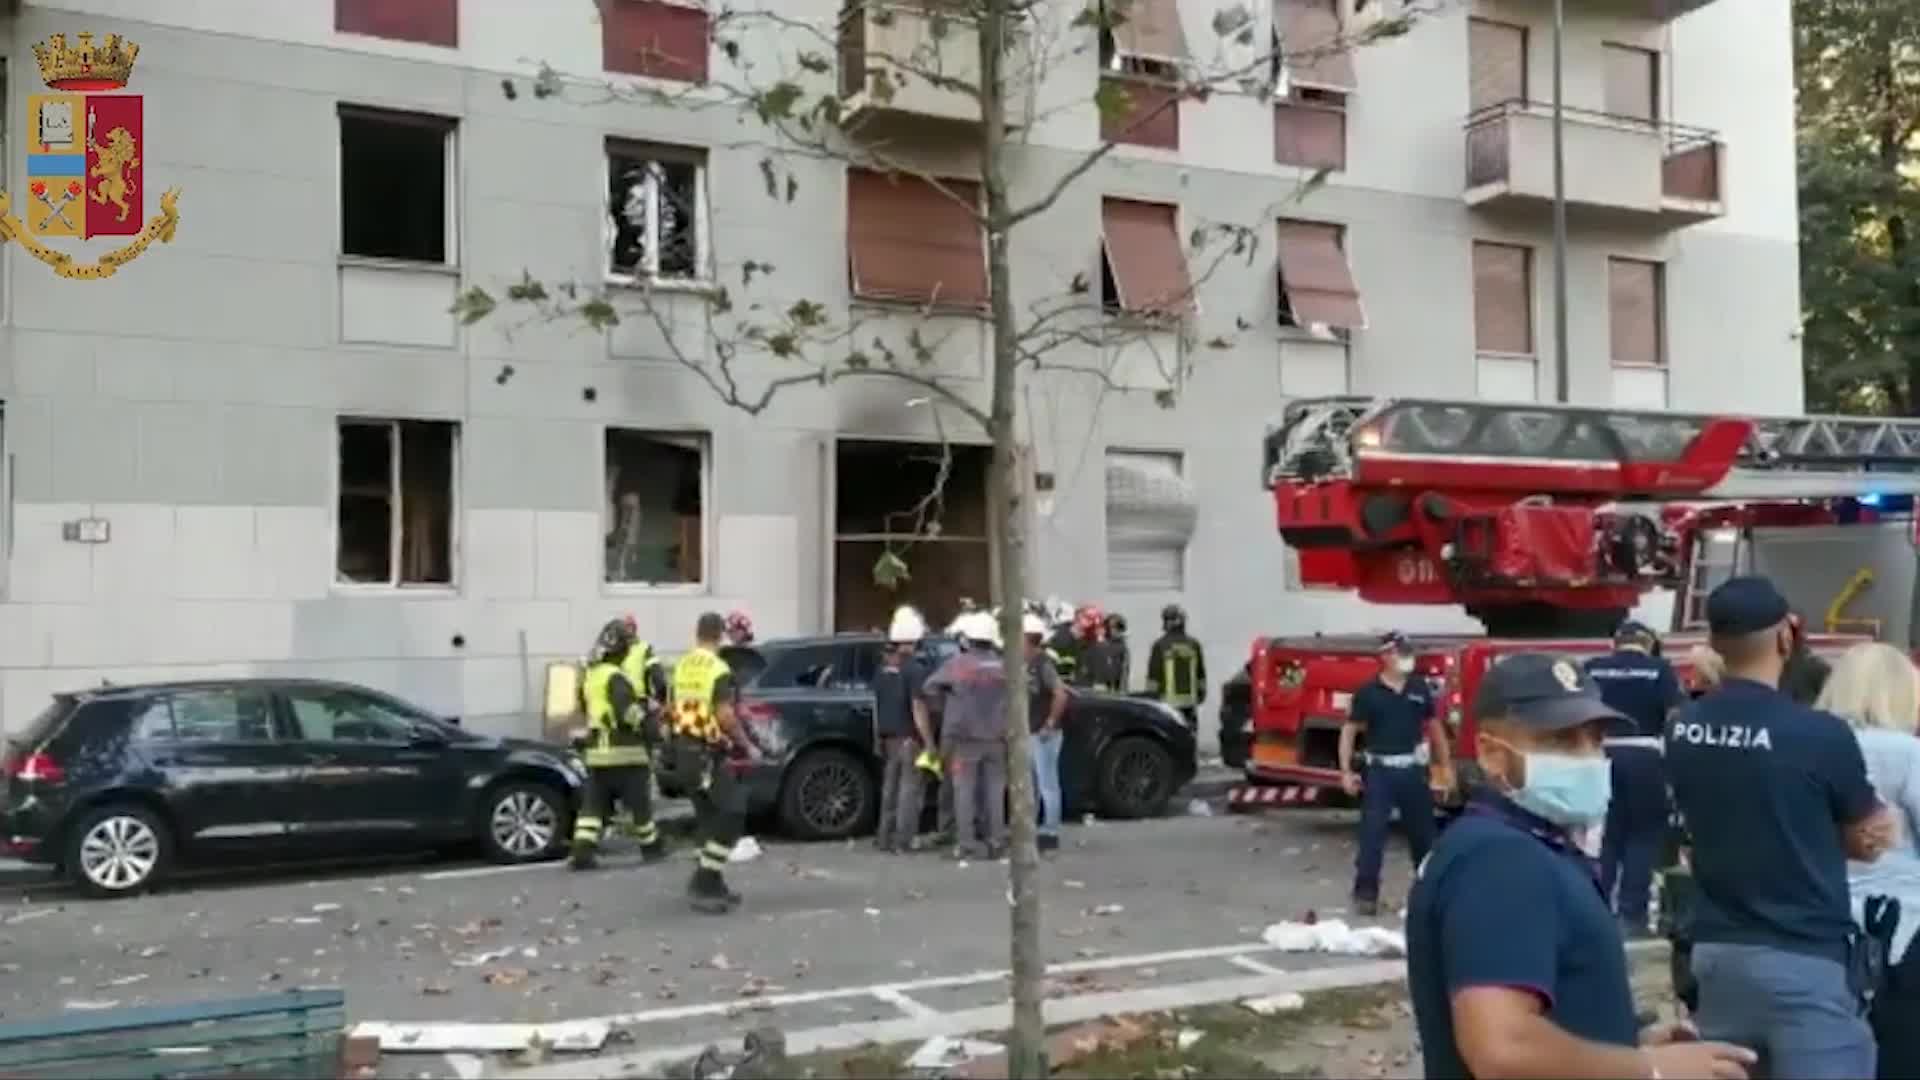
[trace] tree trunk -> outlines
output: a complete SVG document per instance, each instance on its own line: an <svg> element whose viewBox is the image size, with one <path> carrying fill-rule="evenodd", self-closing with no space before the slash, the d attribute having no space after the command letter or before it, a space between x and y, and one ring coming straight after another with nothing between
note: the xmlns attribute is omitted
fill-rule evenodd
<svg viewBox="0 0 1920 1080"><path fill-rule="evenodd" d="M1004 66L1009 28L1014 19L1009 0L985 0L979 10L978 38L980 59L981 155L987 222L988 278L993 349L989 414L993 454L990 475L989 524L997 571L994 601L999 605L1008 683L1007 726L1009 779L1012 1021L1008 1050L1008 1075L1015 1080L1043 1080L1048 1075L1042 1002L1044 963L1041 948L1035 828L1035 799L1028 727L1028 679L1022 624L1025 602L1026 553L1023 456L1016 440L1015 410L1018 352L1009 252Z"/></svg>

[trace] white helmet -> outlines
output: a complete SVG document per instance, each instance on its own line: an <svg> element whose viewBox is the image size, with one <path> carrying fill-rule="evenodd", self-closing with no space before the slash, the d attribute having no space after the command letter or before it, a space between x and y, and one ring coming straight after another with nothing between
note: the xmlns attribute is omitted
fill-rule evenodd
<svg viewBox="0 0 1920 1080"><path fill-rule="evenodd" d="M888 642L898 644L909 644L917 642L927 635L927 627L924 619L914 607L903 605L894 611L888 632Z"/></svg>
<svg viewBox="0 0 1920 1080"><path fill-rule="evenodd" d="M998 622L989 613L976 611L963 614L955 619L950 629L954 636L970 641L988 643L997 647L1001 644Z"/></svg>
<svg viewBox="0 0 1920 1080"><path fill-rule="evenodd" d="M1030 637L1040 637L1044 638L1048 631L1048 626L1045 620L1035 613L1029 612L1023 616L1022 623L1023 634Z"/></svg>

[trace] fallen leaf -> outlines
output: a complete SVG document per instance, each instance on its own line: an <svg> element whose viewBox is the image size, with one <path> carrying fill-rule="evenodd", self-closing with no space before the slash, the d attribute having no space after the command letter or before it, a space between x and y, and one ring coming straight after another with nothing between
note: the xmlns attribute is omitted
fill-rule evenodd
<svg viewBox="0 0 1920 1080"><path fill-rule="evenodd" d="M617 973L607 968L602 967L595 970L590 979L593 985L605 987L616 981L619 977Z"/></svg>
<svg viewBox="0 0 1920 1080"><path fill-rule="evenodd" d="M523 968L508 967L490 970L482 976L484 982L495 987L513 986L525 981L531 973Z"/></svg>
<svg viewBox="0 0 1920 1080"><path fill-rule="evenodd" d="M166 955L167 951L166 947L157 945L152 945L141 949L137 955L143 959L150 959Z"/></svg>
<svg viewBox="0 0 1920 1080"><path fill-rule="evenodd" d="M731 963L724 953L717 953L707 961L707 966L719 971L728 971L732 967ZM695 966L699 966L697 962Z"/></svg>
<svg viewBox="0 0 1920 1080"><path fill-rule="evenodd" d="M317 914L321 914L333 912L340 910L341 904L330 901L312 904L311 911Z"/></svg>
<svg viewBox="0 0 1920 1080"><path fill-rule="evenodd" d="M1121 914L1125 910L1123 905L1115 903L1098 905L1088 910L1086 914L1094 916L1109 916Z"/></svg>
<svg viewBox="0 0 1920 1080"><path fill-rule="evenodd" d="M450 987L444 983L436 982L429 982L422 985L420 991L424 996L445 996L452 992Z"/></svg>

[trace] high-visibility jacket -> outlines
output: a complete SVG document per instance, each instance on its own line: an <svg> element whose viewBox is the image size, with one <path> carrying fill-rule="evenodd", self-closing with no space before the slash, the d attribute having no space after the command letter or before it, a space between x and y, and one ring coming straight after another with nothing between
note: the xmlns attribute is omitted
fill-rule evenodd
<svg viewBox="0 0 1920 1080"><path fill-rule="evenodd" d="M1149 689L1168 705L1177 709L1193 708L1205 701L1205 657L1198 641L1184 633L1169 633L1161 636L1152 646L1147 672Z"/></svg>
<svg viewBox="0 0 1920 1080"><path fill-rule="evenodd" d="M657 700L657 691L661 689L656 656L649 643L636 639L621 662L621 670L637 695L642 698Z"/></svg>
<svg viewBox="0 0 1920 1080"><path fill-rule="evenodd" d="M716 689L721 679L730 675L730 666L711 649L697 646L675 664L670 681L671 701L669 722L674 735L723 747L729 740L716 715L714 698Z"/></svg>
<svg viewBox="0 0 1920 1080"><path fill-rule="evenodd" d="M651 761L644 730L643 703L619 665L604 661L590 665L583 679L582 694L585 703L589 733L583 760L589 768L646 765Z"/></svg>

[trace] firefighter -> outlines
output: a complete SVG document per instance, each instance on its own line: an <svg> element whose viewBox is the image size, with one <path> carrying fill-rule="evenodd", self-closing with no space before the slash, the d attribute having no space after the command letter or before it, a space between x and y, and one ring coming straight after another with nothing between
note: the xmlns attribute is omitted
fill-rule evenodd
<svg viewBox="0 0 1920 1080"><path fill-rule="evenodd" d="M621 669L631 687L643 698L642 706L656 715L664 709L667 696L666 674L657 654L646 640L638 636L637 620L631 612L624 616L624 622L633 636L633 642L621 664ZM648 826L644 827L634 817L634 812L616 793L616 803L620 806L615 819L623 832L645 843Z"/></svg>
<svg viewBox="0 0 1920 1080"><path fill-rule="evenodd" d="M1124 615L1112 613L1104 617L1101 639L1087 647L1081 662L1085 684L1093 688L1118 693L1124 693L1129 683L1130 660L1126 638L1127 625Z"/></svg>
<svg viewBox="0 0 1920 1080"><path fill-rule="evenodd" d="M751 617L743 610L737 609L726 615L724 623L724 644L739 647L752 645L755 640L755 634Z"/></svg>
<svg viewBox="0 0 1920 1080"><path fill-rule="evenodd" d="M755 737L739 722L734 708L738 687L728 665L718 654L731 621L709 611L697 619L694 648L676 662L670 680L670 748L676 776L691 790L701 844L687 893L696 912L721 915L736 909L742 899L726 885L722 872L744 828L745 802L729 766L730 751L735 747L752 752L760 749Z"/></svg>
<svg viewBox="0 0 1920 1080"><path fill-rule="evenodd" d="M651 748L659 743L657 717L624 671L624 663L636 644L630 623L618 618L604 626L582 684L589 730L588 743L583 756L589 772L582 808L576 818L569 863L574 870L593 867L605 824L616 796L633 817L633 834L641 842L643 856L648 862L660 859L664 851L651 811Z"/></svg>
<svg viewBox="0 0 1920 1080"><path fill-rule="evenodd" d="M1082 604L1074 609L1071 622L1055 631L1047 646L1049 656L1052 660L1060 677L1072 685L1088 686L1087 656L1089 649L1099 641L1102 629L1103 615L1096 605Z"/></svg>
<svg viewBox="0 0 1920 1080"><path fill-rule="evenodd" d="M1687 698L1673 667L1655 653L1659 635L1642 623L1627 620L1615 632L1613 653L1588 660L1583 667L1597 685L1604 703L1620 716L1609 722L1604 745L1611 762L1612 796L1605 821L1600 858L1600 888L1610 900L1618 886L1616 909L1625 936L1634 940L1648 936L1648 905L1653 871L1665 836L1670 813L1663 757L1663 736L1673 715Z"/></svg>
<svg viewBox="0 0 1920 1080"><path fill-rule="evenodd" d="M1182 715L1189 729L1197 734L1198 708L1206 699L1206 669L1203 650L1199 642L1188 634L1186 613L1178 604L1169 604L1162 611L1163 634L1152 644L1147 663L1147 685L1150 692Z"/></svg>

